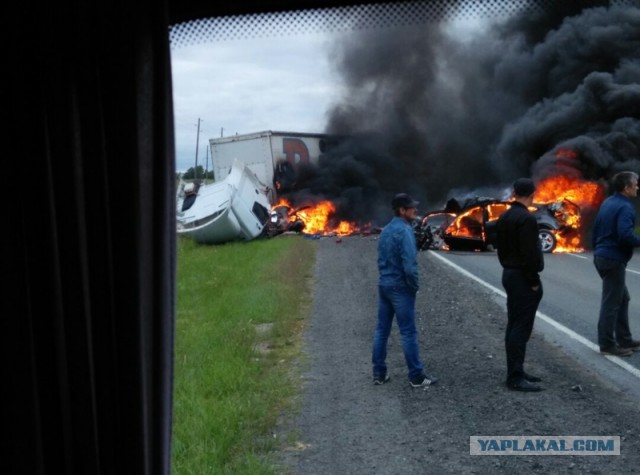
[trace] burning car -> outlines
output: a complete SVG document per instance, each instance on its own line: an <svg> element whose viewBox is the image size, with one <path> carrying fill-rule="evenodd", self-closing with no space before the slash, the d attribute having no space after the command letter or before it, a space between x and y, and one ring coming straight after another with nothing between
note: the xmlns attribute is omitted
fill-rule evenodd
<svg viewBox="0 0 640 475"><path fill-rule="evenodd" d="M580 249L581 213L580 207L575 203L566 198L561 201L558 201L546 204L540 204L534 203L532 207L538 223L539 235L543 252L549 253L560 249Z"/></svg>
<svg viewBox="0 0 640 475"><path fill-rule="evenodd" d="M295 210L285 205L279 205L272 208L269 219L267 222L263 231L263 235L267 237L272 237L289 231L299 233L304 229L305 224L298 215L298 212L305 209L307 207L303 207Z"/></svg>
<svg viewBox="0 0 640 475"><path fill-rule="evenodd" d="M355 223L344 221L335 222L332 218L336 210L335 204L330 201L325 200L315 203L309 203L295 208L286 198L280 198L278 202L272 206L270 217L265 234L268 238L287 231L318 236L336 235L341 236L348 235L358 232L369 233L374 232L370 225L360 226Z"/></svg>
<svg viewBox="0 0 640 475"><path fill-rule="evenodd" d="M496 244L496 236L495 225L498 219L511 205L510 201L476 197L461 203L456 200L450 200L444 210L426 214L416 227L416 239L419 249L481 250L491 250ZM536 202L529 208L537 219L541 244L543 252L550 253L569 242L573 247L580 242L580 208L568 199L546 204Z"/></svg>
<svg viewBox="0 0 640 475"><path fill-rule="evenodd" d="M511 206L511 202L483 197L474 197L463 202L453 199L448 201L445 210L456 215L455 217L442 233L442 239L447 248L453 250L486 250L495 245L495 229L492 225L499 217L503 213Z"/></svg>
<svg viewBox="0 0 640 475"><path fill-rule="evenodd" d="M423 217L419 217L413 222L417 246L419 250L436 249L442 249L445 245L443 238L445 232L448 227L456 218L456 214L442 211L428 213Z"/></svg>

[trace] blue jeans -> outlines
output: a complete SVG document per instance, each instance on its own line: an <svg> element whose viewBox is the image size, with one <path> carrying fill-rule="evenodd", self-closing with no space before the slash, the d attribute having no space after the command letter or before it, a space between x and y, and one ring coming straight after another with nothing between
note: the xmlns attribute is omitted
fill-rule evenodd
<svg viewBox="0 0 640 475"><path fill-rule="evenodd" d="M397 322L400 332L405 359L408 369L408 379L414 379L423 375L423 365L420 359L415 321L415 304L416 296L415 292L405 287L399 287L379 286L378 320L374 336L372 359L374 377L386 375L387 371L386 360L388 338L391 330L394 314L397 318Z"/></svg>
<svg viewBox="0 0 640 475"><path fill-rule="evenodd" d="M594 256L594 264L602 280L602 292L598 326L598 342L601 349L609 348L617 343L623 345L630 342L632 338L629 326L628 311L630 295L626 285L626 265L621 262L596 256Z"/></svg>

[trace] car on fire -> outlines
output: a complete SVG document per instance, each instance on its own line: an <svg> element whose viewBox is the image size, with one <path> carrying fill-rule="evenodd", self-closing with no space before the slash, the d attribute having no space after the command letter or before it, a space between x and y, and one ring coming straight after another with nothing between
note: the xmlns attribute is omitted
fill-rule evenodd
<svg viewBox="0 0 640 475"><path fill-rule="evenodd" d="M510 201L479 197L474 197L463 202L453 199L448 201L445 209L427 213L419 219L415 226L416 240L419 250L447 248L451 250L490 250L496 247L496 236L495 225L498 218L512 205ZM564 200L545 204L535 203L529 208L537 219L542 252L551 253L556 249L559 238L567 239L579 234L580 208L569 200Z"/></svg>
<svg viewBox="0 0 640 475"><path fill-rule="evenodd" d="M299 233L303 231L305 224L303 220L298 215L299 212L309 207L305 206L295 209L285 205L278 205L270 211L269 219L266 224L263 230L263 236L270 238L289 231Z"/></svg>
<svg viewBox="0 0 640 475"><path fill-rule="evenodd" d="M442 249L445 245L443 238L444 233L448 226L457 218L455 213L440 211L436 211L425 214L424 217L418 216L413 223L417 246L419 250L434 249Z"/></svg>

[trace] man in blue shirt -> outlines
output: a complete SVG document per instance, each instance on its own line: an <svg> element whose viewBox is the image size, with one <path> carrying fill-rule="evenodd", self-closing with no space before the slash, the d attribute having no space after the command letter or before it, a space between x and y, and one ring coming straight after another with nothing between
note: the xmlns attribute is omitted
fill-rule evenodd
<svg viewBox="0 0 640 475"><path fill-rule="evenodd" d="M629 356L635 351L640 351L640 341L632 339L628 318L628 311L630 296L626 283L626 266L633 254L633 247L640 247L640 237L634 234L635 222L635 209L630 199L638 196L638 174L628 171L616 173L612 180L613 189L615 193L603 202L597 214L593 230L594 264L602 280L602 294L598 325L598 339L601 355Z"/></svg>
<svg viewBox="0 0 640 475"><path fill-rule="evenodd" d="M396 315L411 387L425 387L436 383L437 379L424 373L424 367L420 358L415 321L415 306L416 294L419 288L419 281L417 265L417 251L414 233L410 223L416 218L418 202L405 193L399 193L392 199L392 206L395 216L384 228L379 238L378 247L379 291L378 320L374 336L372 356L374 384L383 384L389 381L386 363L387 343L394 316Z"/></svg>

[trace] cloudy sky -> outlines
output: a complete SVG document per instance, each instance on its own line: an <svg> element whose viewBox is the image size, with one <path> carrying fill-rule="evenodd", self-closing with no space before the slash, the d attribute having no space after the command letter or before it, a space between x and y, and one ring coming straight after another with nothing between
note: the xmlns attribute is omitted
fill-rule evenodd
<svg viewBox="0 0 640 475"><path fill-rule="evenodd" d="M172 46L171 54L174 100L176 143L176 168L181 172L195 165L198 119L201 119L198 152L198 164L205 165L208 139L267 130L318 133L324 132L328 112L346 91L341 84L343 80L333 68L330 56L336 45L348 40L349 32L326 32L321 28L301 28L284 36L237 39L212 39L200 44ZM466 35L481 28L478 20L457 20L452 26L457 35Z"/></svg>
<svg viewBox="0 0 640 475"><path fill-rule="evenodd" d="M205 166L207 140L211 138L270 130L301 132L322 132L326 121L325 114L329 106L335 99L340 89L336 78L332 76L328 60L329 36L317 33L275 38L243 39L210 42L196 45L175 47L171 51L176 135L176 168L182 172L195 164L198 119L201 119L197 164Z"/></svg>

